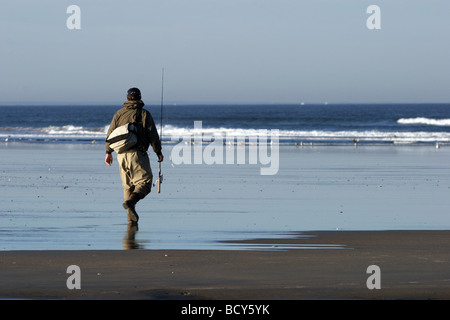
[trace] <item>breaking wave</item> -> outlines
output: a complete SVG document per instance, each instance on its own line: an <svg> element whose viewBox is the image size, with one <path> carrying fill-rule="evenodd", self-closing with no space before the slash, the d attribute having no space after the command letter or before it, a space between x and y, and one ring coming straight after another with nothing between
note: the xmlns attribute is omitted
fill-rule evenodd
<svg viewBox="0 0 450 320"><path fill-rule="evenodd" d="M354 130L346 131L336 131L314 130L307 131L295 130L276 130L280 141L286 140L291 141L321 141L325 142L340 141L352 141L381 142L404 143L431 142L450 142L450 132L385 132L376 130L358 131ZM259 129L227 128L202 128L197 130L190 128L181 128L169 126L164 126L163 131L164 137L175 139L179 138L184 139L192 138L201 134L205 137L211 136L216 139L221 137L225 140L227 136L239 138L262 136L273 134L271 130Z"/></svg>
<svg viewBox="0 0 450 320"><path fill-rule="evenodd" d="M416 117L418 118L402 118L398 120L397 119L397 123L402 124L409 124L407 125L416 124L424 125L441 126L450 126L450 119L433 119L421 117Z"/></svg>
<svg viewBox="0 0 450 320"><path fill-rule="evenodd" d="M357 130L339 131L315 130L279 130L273 131L264 129L244 128L206 127L194 128L196 127L179 127L171 125L165 125L163 128L163 140L175 142L182 140L188 140L200 136L204 140L231 139L243 139L257 137L271 137L271 135L276 135L280 142L287 141L313 141L318 142L357 141L369 143L373 142L394 143L415 143L450 142L450 132L444 132L408 131L404 132L372 130L361 131ZM93 140L101 142L105 140L109 126L95 127L90 127L70 125L63 126L51 126L42 128L28 127L0 127L0 139L4 141L54 141L58 142L77 141L89 141ZM441 126L443 122L439 122Z"/></svg>

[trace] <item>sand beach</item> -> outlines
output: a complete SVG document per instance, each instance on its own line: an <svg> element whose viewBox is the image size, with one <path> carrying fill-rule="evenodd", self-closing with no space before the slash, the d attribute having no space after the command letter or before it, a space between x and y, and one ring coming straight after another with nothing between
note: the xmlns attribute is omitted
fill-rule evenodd
<svg viewBox="0 0 450 320"><path fill-rule="evenodd" d="M129 228L121 202L122 191L117 166L107 167L103 162L103 146L96 144L51 144L1 143L0 148L1 183L0 271L0 299L163 299L167 300L254 299L286 300L305 299L450 299L450 219L448 215L450 180L449 148L445 146L437 149L432 146L286 146L280 147L279 170L276 175L260 176L260 165L172 164L167 156L163 166L165 178L161 194L153 192L139 204L141 218L138 228ZM81 271L81 289L69 290L65 282L70 275L66 271L69 265L78 265ZM373 264L379 267L381 289L369 289L367 283L370 274L367 268ZM156 173L156 160L150 156ZM166 146L166 155L170 155L170 146Z"/></svg>
<svg viewBox="0 0 450 320"><path fill-rule="evenodd" d="M307 238L289 239L288 244L306 245L305 249L244 251L220 250L136 250L12 251L1 251L1 296L5 298L22 299L125 299L176 300L244 300L350 299L450 299L450 288L449 231L330 231L326 232L306 232ZM66 273L67 266L77 264L81 270L81 289L68 290L66 281L70 274ZM381 277L381 289L369 289L366 282L370 275L366 269L371 265L379 265ZM287 241L270 239L270 244L282 246ZM307 249L307 245L325 245L326 248ZM328 248L329 244L338 245L339 249ZM265 239L253 243L269 241Z"/></svg>

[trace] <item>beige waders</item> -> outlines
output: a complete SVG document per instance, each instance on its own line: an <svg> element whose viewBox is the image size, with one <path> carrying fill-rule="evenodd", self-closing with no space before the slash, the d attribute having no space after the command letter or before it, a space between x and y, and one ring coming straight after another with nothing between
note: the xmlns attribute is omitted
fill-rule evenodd
<svg viewBox="0 0 450 320"><path fill-rule="evenodd" d="M133 193L137 193L140 199L142 199L150 193L152 185L153 176L148 155L147 152L143 151L129 150L131 151L126 151L117 155L123 189L123 195L124 201L127 201ZM130 212L128 212L129 216Z"/></svg>

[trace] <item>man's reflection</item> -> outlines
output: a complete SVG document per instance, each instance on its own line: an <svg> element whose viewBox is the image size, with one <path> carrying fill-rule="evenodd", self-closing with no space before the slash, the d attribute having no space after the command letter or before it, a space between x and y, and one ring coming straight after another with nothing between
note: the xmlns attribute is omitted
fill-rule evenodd
<svg viewBox="0 0 450 320"><path fill-rule="evenodd" d="M138 230L138 224L136 223L129 223L127 226L127 231L125 237L123 241L123 249L128 250L139 249L143 248L136 242L135 237L136 233Z"/></svg>

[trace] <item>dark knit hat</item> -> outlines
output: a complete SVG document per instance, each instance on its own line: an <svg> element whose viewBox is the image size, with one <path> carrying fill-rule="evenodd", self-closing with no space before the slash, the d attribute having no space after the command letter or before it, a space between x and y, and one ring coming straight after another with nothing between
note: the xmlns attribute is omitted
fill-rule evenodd
<svg viewBox="0 0 450 320"><path fill-rule="evenodd" d="M141 99L141 93L139 89L134 87L132 88L130 88L127 92L127 96L134 100L138 100Z"/></svg>

